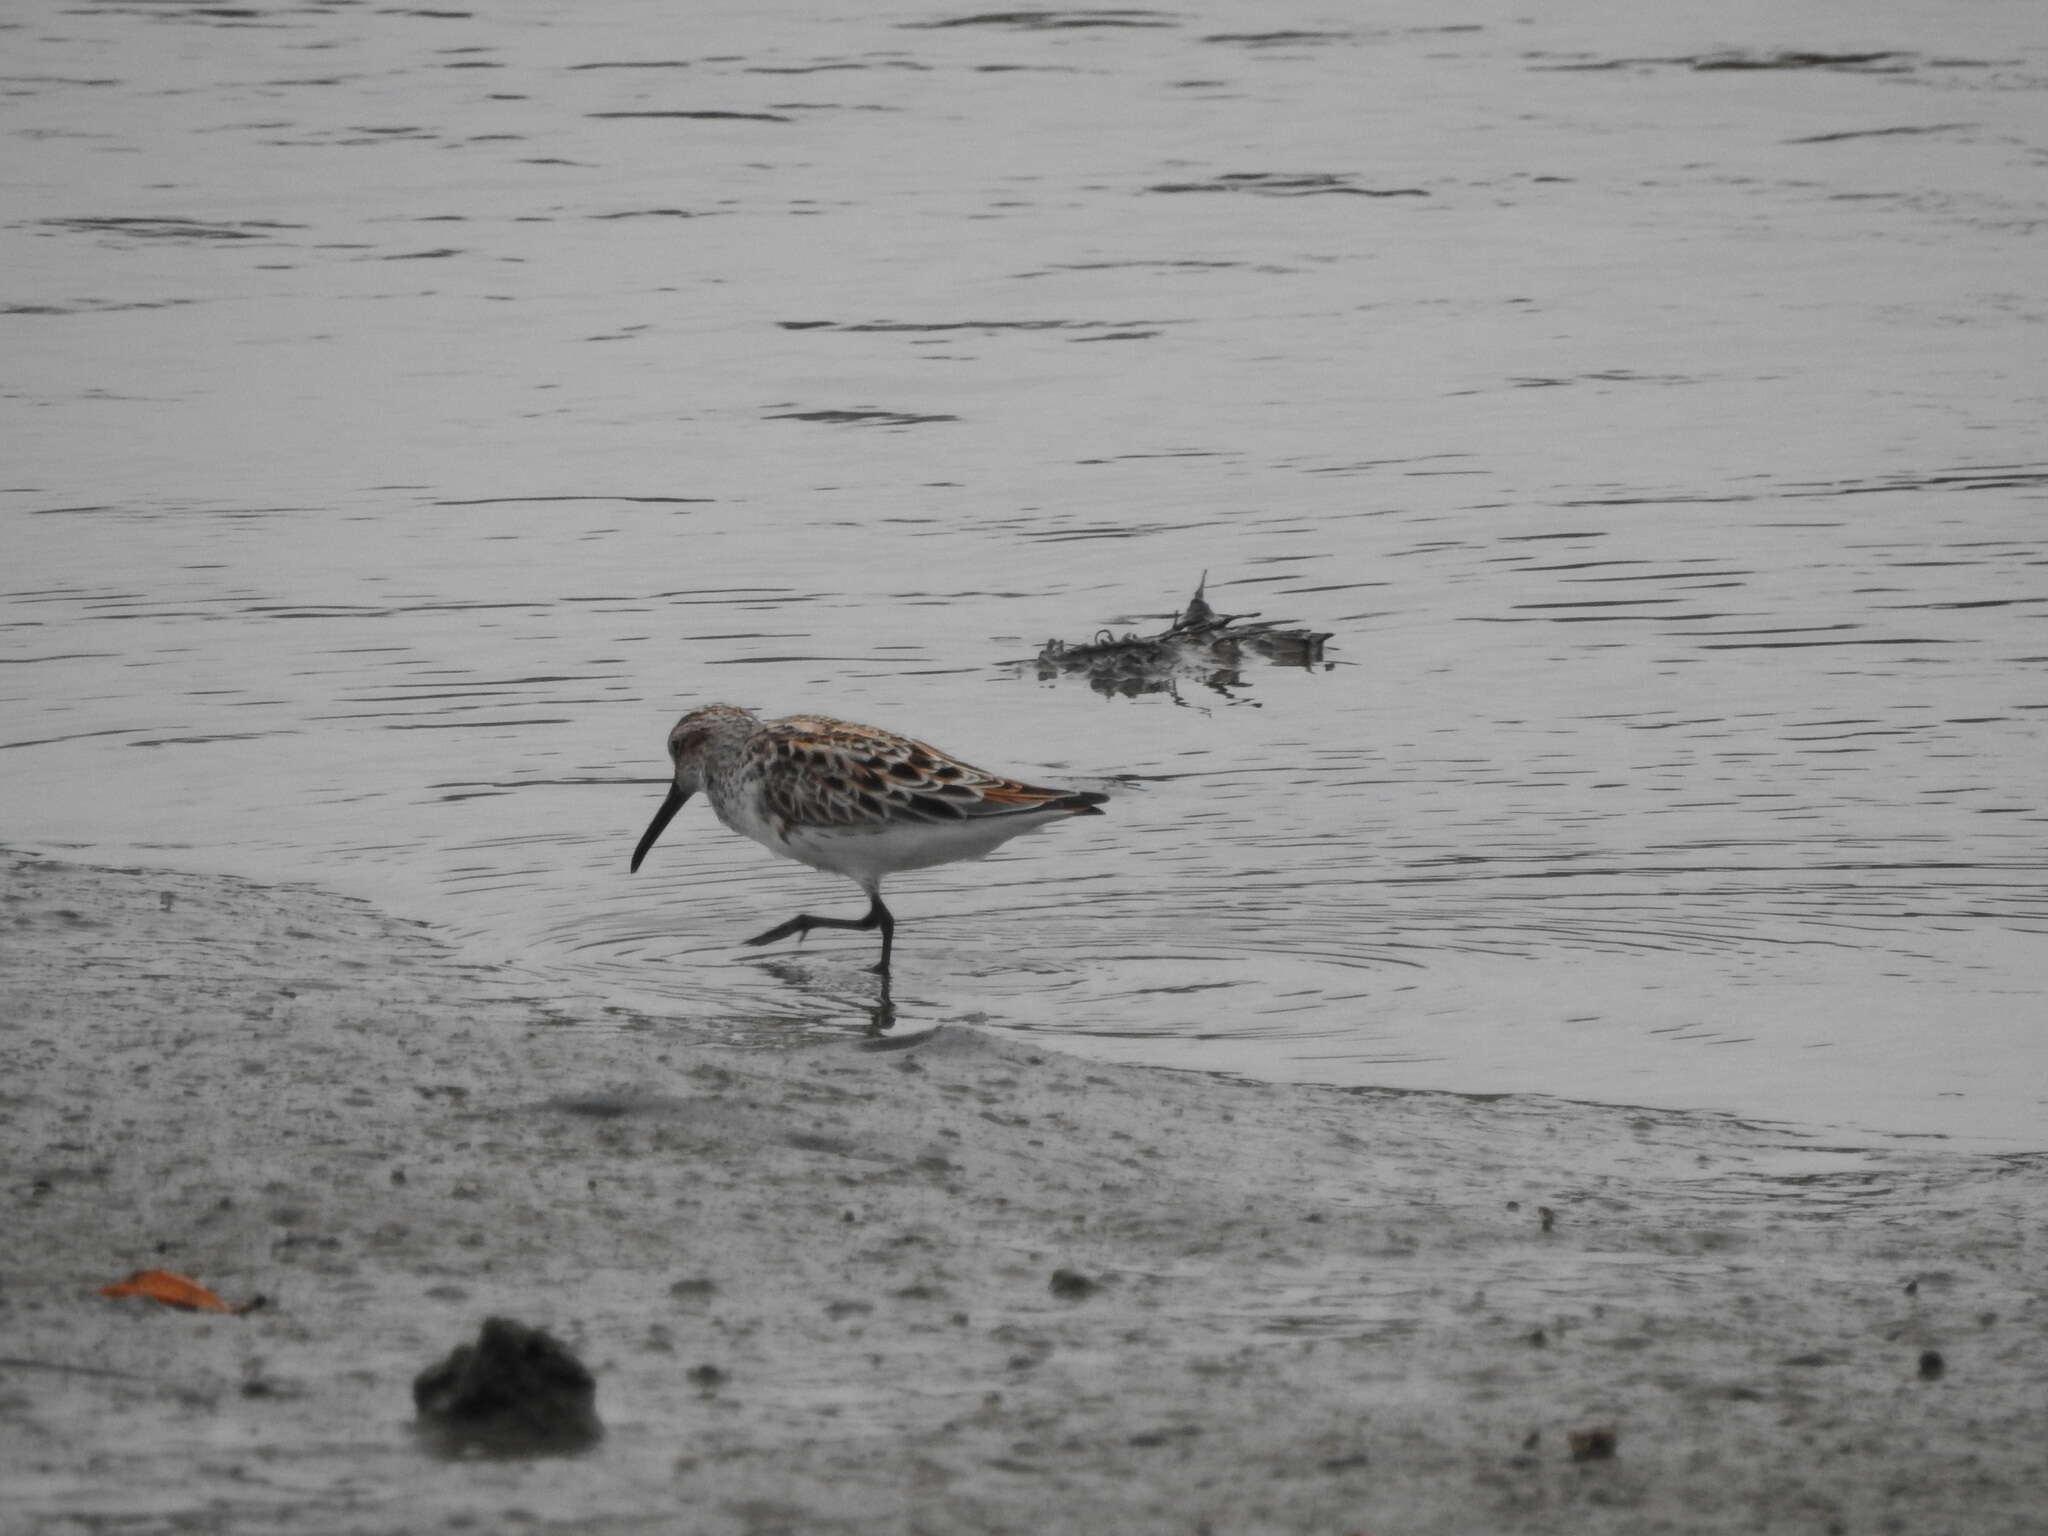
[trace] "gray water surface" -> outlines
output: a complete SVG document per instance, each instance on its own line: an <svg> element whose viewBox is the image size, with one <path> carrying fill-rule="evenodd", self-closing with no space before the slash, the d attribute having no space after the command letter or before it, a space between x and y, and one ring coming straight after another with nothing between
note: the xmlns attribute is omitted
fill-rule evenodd
<svg viewBox="0 0 2048 1536"><path fill-rule="evenodd" d="M1109 814L896 883L900 1028L971 1018L1115 1057L1297 1080L1554 1094L2039 1146L2048 961L2041 753L2048 610L2040 159L2048 139L2048 52L2023 3L1822 9L1791 36L1778 9L1378 7L1014 13L508 4L484 12L151 4L81 6L11 27L4 91L6 436L0 835L23 846L341 885L434 923L576 1018L765 1041L859 1028L874 998L864 935L764 953L737 942L798 910L856 913L853 887L772 859L692 806L633 878L625 858L661 793L663 733L681 709L716 700L871 721L1034 779L1122 785ZM1255 665L1127 698L1016 666L1049 638L1160 627L1207 570L1212 602L1333 632L1324 666Z"/></svg>

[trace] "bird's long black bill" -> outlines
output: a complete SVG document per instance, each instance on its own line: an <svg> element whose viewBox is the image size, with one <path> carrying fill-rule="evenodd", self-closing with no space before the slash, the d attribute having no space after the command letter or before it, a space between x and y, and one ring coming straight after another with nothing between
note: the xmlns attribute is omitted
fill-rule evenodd
<svg viewBox="0 0 2048 1536"><path fill-rule="evenodd" d="M689 792L673 785L637 845L631 859L630 870L636 873L647 853L689 797Z"/></svg>

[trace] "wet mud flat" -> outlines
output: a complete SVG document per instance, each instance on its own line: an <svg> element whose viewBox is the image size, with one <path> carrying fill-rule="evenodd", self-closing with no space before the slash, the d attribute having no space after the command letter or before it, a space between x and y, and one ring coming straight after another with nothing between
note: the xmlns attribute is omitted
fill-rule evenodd
<svg viewBox="0 0 2048 1536"><path fill-rule="evenodd" d="M1084 1062L955 1023L913 1043L861 1037L782 1052L720 1049L667 1021L514 990L419 929L320 890L6 857L0 1067L8 1257L0 1292L0 1482L10 1531L1129 1532L2039 1531L2047 1158L1946 1154L1923 1143L1851 1150L1780 1126L1556 1101L1274 1086ZM590 1367L604 1438L573 1457L445 1456L412 1430L412 1379L495 1314L549 1331ZM226 1316L99 1297L98 1287L146 1266L178 1271L255 1310Z"/></svg>

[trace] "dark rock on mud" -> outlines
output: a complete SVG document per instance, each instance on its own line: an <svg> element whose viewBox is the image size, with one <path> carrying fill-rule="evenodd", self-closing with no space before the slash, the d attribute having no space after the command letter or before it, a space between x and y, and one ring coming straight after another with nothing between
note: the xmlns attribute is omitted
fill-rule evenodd
<svg viewBox="0 0 2048 1536"><path fill-rule="evenodd" d="M1613 1459L1617 1452L1619 1434L1613 1425L1600 1425L1569 1431L1567 1437L1571 1459L1575 1462Z"/></svg>
<svg viewBox="0 0 2048 1536"><path fill-rule="evenodd" d="M550 1334L504 1317L486 1319L475 1342L456 1346L445 1359L421 1372L412 1385L420 1431L443 1451L457 1454L471 1450L504 1455L564 1453L586 1449L602 1438L603 1428L595 1409L595 1380L580 1360Z"/></svg>

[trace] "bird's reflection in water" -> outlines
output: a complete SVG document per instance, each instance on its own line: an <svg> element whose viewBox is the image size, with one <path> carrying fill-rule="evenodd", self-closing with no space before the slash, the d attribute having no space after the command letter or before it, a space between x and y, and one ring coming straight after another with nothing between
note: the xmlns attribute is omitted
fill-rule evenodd
<svg viewBox="0 0 2048 1536"><path fill-rule="evenodd" d="M761 970L805 996L807 1000L831 1005L836 1013L838 1005L844 1004L851 1019L860 1020L865 1035L878 1038L894 1028L898 1020L889 973L863 969L850 974L842 966L812 965L793 959L765 959L757 963Z"/></svg>

